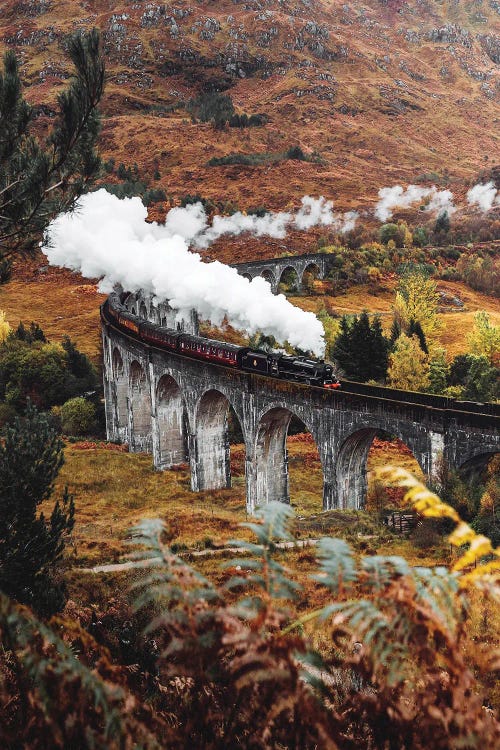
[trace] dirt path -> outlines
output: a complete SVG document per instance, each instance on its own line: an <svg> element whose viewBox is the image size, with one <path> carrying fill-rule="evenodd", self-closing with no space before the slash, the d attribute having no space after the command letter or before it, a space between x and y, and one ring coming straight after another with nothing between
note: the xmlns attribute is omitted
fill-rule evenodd
<svg viewBox="0 0 500 750"><path fill-rule="evenodd" d="M113 572L121 572L134 569L145 568L158 564L163 559L159 557L156 557L137 562L133 561L119 563L98 565L90 568L78 568L78 572L94 574ZM234 547L222 547L222 548L186 551L179 553L179 557L194 558L199 558L221 556L229 554L247 555L245 549ZM302 548L316 545L319 539L308 539L291 542L283 542L275 544L277 548L282 549Z"/></svg>

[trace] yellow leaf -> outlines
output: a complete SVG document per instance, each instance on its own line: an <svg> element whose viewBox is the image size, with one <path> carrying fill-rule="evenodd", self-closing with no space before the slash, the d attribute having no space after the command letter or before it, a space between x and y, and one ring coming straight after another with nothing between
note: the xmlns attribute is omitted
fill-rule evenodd
<svg viewBox="0 0 500 750"><path fill-rule="evenodd" d="M451 545L460 546L467 543L472 541L476 537L476 533L466 522L461 522L452 533L448 538Z"/></svg>
<svg viewBox="0 0 500 750"><path fill-rule="evenodd" d="M492 552L492 547L491 542L488 538L479 535L474 538L465 554L460 557L453 567L453 570L458 571L476 562L476 560Z"/></svg>

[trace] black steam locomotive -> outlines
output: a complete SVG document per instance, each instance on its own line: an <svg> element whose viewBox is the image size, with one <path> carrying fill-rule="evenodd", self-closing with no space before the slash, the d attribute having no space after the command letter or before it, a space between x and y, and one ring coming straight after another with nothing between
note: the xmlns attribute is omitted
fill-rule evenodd
<svg viewBox="0 0 500 750"><path fill-rule="evenodd" d="M129 311L123 303L120 295L112 293L101 308L104 319L112 319L114 324L128 333L151 345L167 349L188 357L199 359L242 370L330 389L340 389L340 383L334 375L332 366L324 362L302 357L296 357L243 347L228 343L187 334L146 321Z"/></svg>

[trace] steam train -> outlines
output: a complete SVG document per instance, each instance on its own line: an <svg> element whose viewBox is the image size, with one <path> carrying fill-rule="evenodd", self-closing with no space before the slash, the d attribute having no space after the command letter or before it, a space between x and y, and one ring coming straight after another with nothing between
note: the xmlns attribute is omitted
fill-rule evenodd
<svg viewBox="0 0 500 750"><path fill-rule="evenodd" d="M112 293L102 306L103 318L111 318L117 327L151 345L173 351L188 357L207 361L241 370L330 389L340 389L340 383L334 375L332 366L322 361L263 351L188 334L158 325L145 320L130 312L123 303L122 298L116 293Z"/></svg>

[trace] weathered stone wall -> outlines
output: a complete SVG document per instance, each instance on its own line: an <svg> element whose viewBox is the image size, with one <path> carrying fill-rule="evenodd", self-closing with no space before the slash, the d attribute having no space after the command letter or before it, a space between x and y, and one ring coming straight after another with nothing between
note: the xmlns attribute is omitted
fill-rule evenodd
<svg viewBox="0 0 500 750"><path fill-rule="evenodd" d="M324 475L323 508L359 508L364 506L367 485L366 464L369 448L376 433L382 431L398 437L409 447L425 473L430 477L441 454L453 468L483 460L500 449L499 422L492 417L490 427L473 414L463 414L307 386L236 371L142 345L111 327L103 326L104 376L108 438L128 442L130 449L152 451L155 468L165 469L188 459L191 470L191 486L194 491L227 487L231 483L227 414L232 405L241 427L246 449L246 485L248 510L252 512L256 505L274 500L289 501L286 438L290 418L295 414L310 430L318 449Z"/></svg>
<svg viewBox="0 0 500 750"><path fill-rule="evenodd" d="M124 302L125 305L130 312L153 323L194 335L198 335L199 327L198 317L196 312L193 308L188 319L178 319L178 311L171 307L168 301L159 302L151 295L145 294L142 292L128 294Z"/></svg>

